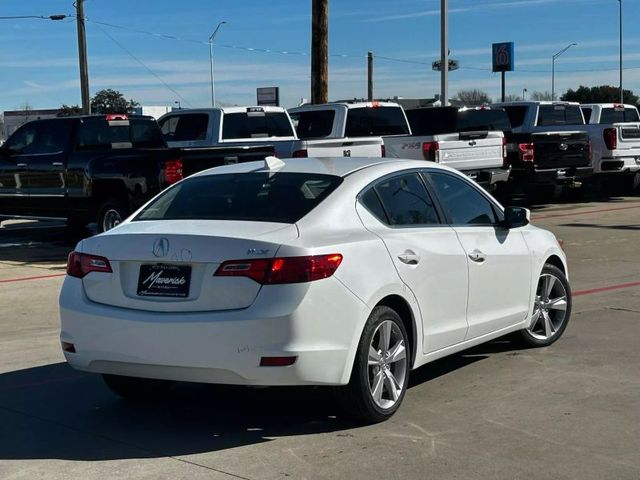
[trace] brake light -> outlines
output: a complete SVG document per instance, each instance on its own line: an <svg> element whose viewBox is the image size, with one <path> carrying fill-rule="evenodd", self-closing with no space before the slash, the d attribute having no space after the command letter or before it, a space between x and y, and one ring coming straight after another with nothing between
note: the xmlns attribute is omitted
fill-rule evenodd
<svg viewBox="0 0 640 480"><path fill-rule="evenodd" d="M533 143L519 143L518 145L519 151L521 155L521 160L524 162L534 162L535 158L534 145Z"/></svg>
<svg viewBox="0 0 640 480"><path fill-rule="evenodd" d="M439 142L424 142L422 145L423 155L426 160L434 162L437 162L437 153L439 150Z"/></svg>
<svg viewBox="0 0 640 480"><path fill-rule="evenodd" d="M343 258L341 254L322 255L291 257L283 257L271 259L232 260L222 263L213 276L247 277L262 285L277 284L302 283L314 281L330 277L334 274L341 263Z"/></svg>
<svg viewBox="0 0 640 480"><path fill-rule="evenodd" d="M617 149L617 130L614 128L606 128L603 132L604 141L607 149L609 150L613 150Z"/></svg>
<svg viewBox="0 0 640 480"><path fill-rule="evenodd" d="M164 172L166 183L170 185L176 183L184 178L183 171L183 163L181 159L177 159L175 160L170 160L165 162Z"/></svg>
<svg viewBox="0 0 640 480"><path fill-rule="evenodd" d="M386 149L384 145L385 144L381 145L381 157L386 157Z"/></svg>
<svg viewBox="0 0 640 480"><path fill-rule="evenodd" d="M108 259L104 257L76 252L71 252L68 257L67 268L67 274L72 277L81 278L92 272L113 273Z"/></svg>
<svg viewBox="0 0 640 480"><path fill-rule="evenodd" d="M293 152L292 157L293 158L304 158L308 157L308 153L307 149L301 149Z"/></svg>
<svg viewBox="0 0 640 480"><path fill-rule="evenodd" d="M106 119L109 123L109 121L128 120L128 116L125 114L108 114L106 115Z"/></svg>

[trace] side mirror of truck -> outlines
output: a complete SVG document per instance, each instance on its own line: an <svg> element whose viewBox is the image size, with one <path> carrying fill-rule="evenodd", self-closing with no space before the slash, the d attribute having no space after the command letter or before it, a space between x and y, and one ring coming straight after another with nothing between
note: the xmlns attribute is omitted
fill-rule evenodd
<svg viewBox="0 0 640 480"><path fill-rule="evenodd" d="M530 210L522 207L506 207L504 211L504 221L503 225L508 229L513 229L525 226L530 223Z"/></svg>

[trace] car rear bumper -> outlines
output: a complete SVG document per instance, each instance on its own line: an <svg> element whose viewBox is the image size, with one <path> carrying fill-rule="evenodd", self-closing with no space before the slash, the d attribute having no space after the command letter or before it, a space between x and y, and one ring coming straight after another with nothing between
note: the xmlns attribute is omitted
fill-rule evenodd
<svg viewBox="0 0 640 480"><path fill-rule="evenodd" d="M292 285L274 285L264 287L252 306L244 310L188 313L161 313L113 307L92 302L85 296L81 280L67 276L60 297L61 341L74 347L75 353L64 351L65 358L72 367L89 372L183 381L244 385L340 385L348 382L360 334L370 310L337 280L332 278L306 284L307 292L293 309L290 301L278 301L288 296L286 290ZM260 366L261 357L296 357L293 365L280 367Z"/></svg>
<svg viewBox="0 0 640 480"><path fill-rule="evenodd" d="M605 173L609 174L618 173L622 174L640 172L640 156L630 155L626 156L604 157L594 162L594 173Z"/></svg>
<svg viewBox="0 0 640 480"><path fill-rule="evenodd" d="M537 168L513 169L510 178L514 182L530 184L569 184L581 181L592 176L594 172L592 166L582 166L580 167L552 168L546 169Z"/></svg>
<svg viewBox="0 0 640 480"><path fill-rule="evenodd" d="M494 168L471 171L463 171L463 173L471 178L481 185L490 186L502 182L508 181L511 171L511 166L503 168Z"/></svg>

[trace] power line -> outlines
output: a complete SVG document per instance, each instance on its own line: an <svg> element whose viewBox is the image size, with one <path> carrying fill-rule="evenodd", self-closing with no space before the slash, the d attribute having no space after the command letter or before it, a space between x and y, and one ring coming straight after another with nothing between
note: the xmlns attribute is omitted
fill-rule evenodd
<svg viewBox="0 0 640 480"><path fill-rule="evenodd" d="M142 61L132 53L99 25L96 26L110 39L126 53L148 71L152 75L173 93L189 106L193 107L193 105L178 92L172 87L168 84L158 75Z"/></svg>

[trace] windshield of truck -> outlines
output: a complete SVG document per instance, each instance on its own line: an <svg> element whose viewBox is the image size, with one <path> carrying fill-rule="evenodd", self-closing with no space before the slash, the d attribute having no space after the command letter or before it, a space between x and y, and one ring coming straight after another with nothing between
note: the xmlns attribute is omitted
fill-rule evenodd
<svg viewBox="0 0 640 480"><path fill-rule="evenodd" d="M291 137L295 136L288 114L282 111L271 112L260 109L247 109L247 112L227 113L223 114L222 127L222 139L228 140L233 139L258 138L281 137Z"/></svg>
<svg viewBox="0 0 640 480"><path fill-rule="evenodd" d="M183 114L176 114L165 117L160 121L160 126L162 133L167 141L192 141L205 140L207 134L209 122L209 115L205 113L185 113Z"/></svg>
<svg viewBox="0 0 640 480"><path fill-rule="evenodd" d="M380 107L361 107L348 109L345 133L345 137L363 137L376 136L399 135L409 135L408 123L401 107Z"/></svg>
<svg viewBox="0 0 640 480"><path fill-rule="evenodd" d="M291 113L290 115L297 133L299 139L323 138L330 136L332 132L335 115L335 110L311 110L311 111Z"/></svg>
<svg viewBox="0 0 640 480"><path fill-rule="evenodd" d="M312 210L340 185L342 178L337 176L320 174L283 172L251 172L244 173L209 175L190 178L167 190L148 205L135 217L134 221L151 220L172 220L191 219L252 221L294 223Z"/></svg>
<svg viewBox="0 0 640 480"><path fill-rule="evenodd" d="M627 122L639 122L640 120L637 109L635 108L620 108L612 107L610 108L604 108L601 113L600 124L620 123Z"/></svg>
<svg viewBox="0 0 640 480"><path fill-rule="evenodd" d="M584 121L580 107L576 105L550 104L552 105L540 105L538 115L537 126L552 126L575 125L584 125Z"/></svg>
<svg viewBox="0 0 640 480"><path fill-rule="evenodd" d="M166 144L156 120L149 118L138 118L130 117L126 120L107 121L106 117L96 117L80 118L77 135L76 148L80 150L123 148L164 148Z"/></svg>

